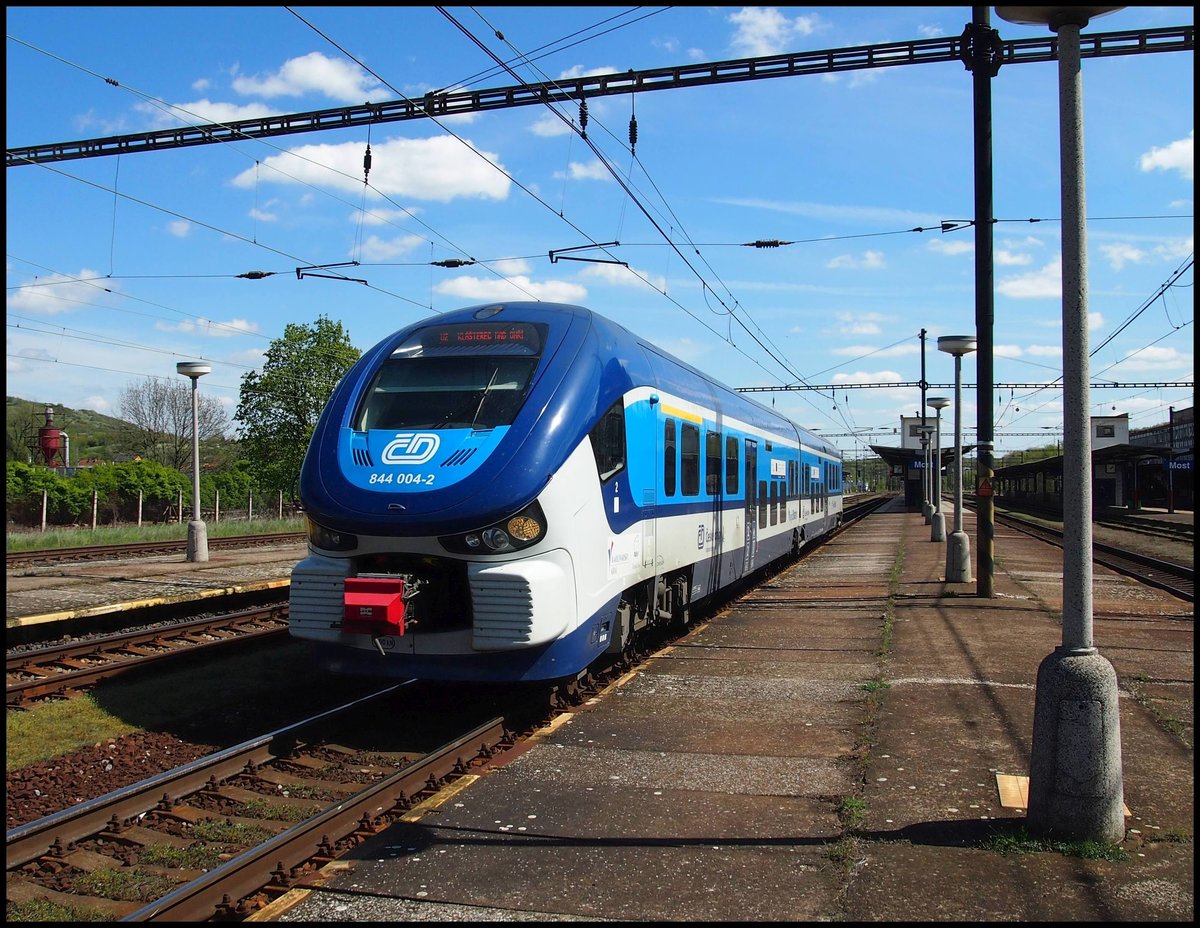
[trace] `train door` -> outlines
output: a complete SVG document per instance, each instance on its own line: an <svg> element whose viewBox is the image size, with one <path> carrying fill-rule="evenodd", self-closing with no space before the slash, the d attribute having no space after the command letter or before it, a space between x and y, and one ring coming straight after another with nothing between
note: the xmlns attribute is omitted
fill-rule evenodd
<svg viewBox="0 0 1200 928"><path fill-rule="evenodd" d="M744 518L745 522L744 539L743 575L750 573L754 569L757 550L758 499L757 494L757 442L748 438L745 441L745 453L744 476L745 499Z"/></svg>
<svg viewBox="0 0 1200 928"><path fill-rule="evenodd" d="M655 451L647 483L643 488L643 530L642 549L643 553L642 566L650 569L657 574L655 567L657 555L656 546L657 513L658 503L665 491L663 474L666 451L666 440L664 436L664 420L660 413L661 407L656 398L652 402L651 426L653 437L651 445Z"/></svg>

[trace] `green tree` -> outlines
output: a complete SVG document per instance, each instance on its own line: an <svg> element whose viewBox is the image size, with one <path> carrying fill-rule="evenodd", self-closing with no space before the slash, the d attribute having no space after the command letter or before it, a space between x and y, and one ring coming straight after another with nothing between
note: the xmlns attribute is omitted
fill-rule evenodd
<svg viewBox="0 0 1200 928"><path fill-rule="evenodd" d="M261 371L250 371L242 377L238 409L234 417L238 425L243 454L262 489L292 494L309 441L319 417L335 386L362 353L351 344L343 325L321 315L314 325L287 324L282 337L271 342Z"/></svg>

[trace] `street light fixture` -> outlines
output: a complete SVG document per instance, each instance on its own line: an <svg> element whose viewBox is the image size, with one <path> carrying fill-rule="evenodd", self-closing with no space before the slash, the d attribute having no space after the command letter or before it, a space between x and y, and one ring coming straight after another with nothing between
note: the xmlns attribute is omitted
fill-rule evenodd
<svg viewBox="0 0 1200 928"><path fill-rule="evenodd" d="M1073 839L1117 844L1125 834L1117 677L1110 663L1095 650L1092 640L1092 477L1089 405L1087 274L1082 87L1079 32L1091 19L1122 7L1052 6L1044 7L996 7L997 14L1012 23L1047 26L1058 35L1058 62L1062 253L1063 410L1064 418L1063 481L1063 565L1062 644L1041 662L1037 675L1027 817L1031 831Z"/></svg>
<svg viewBox="0 0 1200 928"><path fill-rule="evenodd" d="M977 346L975 336L942 336L938 338L938 349L954 356L955 368L954 426L955 432L954 489L954 529L947 542L946 559L946 582L971 582L972 576L969 538L963 529L962 506L962 408L961 365L963 355L975 351Z"/></svg>
<svg viewBox="0 0 1200 928"><path fill-rule="evenodd" d="M193 520L189 521L187 543L187 560L194 562L205 562L209 560L206 526L201 517L198 417L198 381L200 377L211 372L211 365L201 362L177 362L177 373L191 378L192 417Z"/></svg>
<svg viewBox="0 0 1200 928"><path fill-rule="evenodd" d="M944 515L941 510L941 467L942 459L940 441L940 427L941 411L949 405L951 401L948 397L929 397L926 404L937 411L937 417L935 431L935 454L936 462L933 469L932 477L934 489L933 497L935 502L934 511L931 517L931 541L938 542L945 542L945 522Z"/></svg>

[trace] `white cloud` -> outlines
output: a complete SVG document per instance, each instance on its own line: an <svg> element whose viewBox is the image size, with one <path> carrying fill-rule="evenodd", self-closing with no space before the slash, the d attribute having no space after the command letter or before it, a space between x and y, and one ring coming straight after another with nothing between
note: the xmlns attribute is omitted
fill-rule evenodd
<svg viewBox="0 0 1200 928"><path fill-rule="evenodd" d="M356 225L360 222L367 226L375 226L405 222L422 211L418 208L401 210L395 209L374 208L361 212L356 211L348 215L348 221Z"/></svg>
<svg viewBox="0 0 1200 928"><path fill-rule="evenodd" d="M370 99L371 94L383 89L379 83L358 66L339 58L329 58L319 52L313 52L306 55L288 60L273 74L250 77L246 76L234 78L233 87L239 94L269 97L294 96L316 93L346 103L362 103Z"/></svg>
<svg viewBox="0 0 1200 928"><path fill-rule="evenodd" d="M1153 372L1176 371L1186 372L1190 378L1194 362L1194 356L1169 347L1149 346L1130 352L1118 363L1121 371L1144 371Z"/></svg>
<svg viewBox="0 0 1200 928"><path fill-rule="evenodd" d="M1022 356L1023 352L1019 346L1013 345L993 345L993 357L1018 358Z"/></svg>
<svg viewBox="0 0 1200 928"><path fill-rule="evenodd" d="M424 244L426 240L416 235L407 235L389 239L384 239L372 234L362 244L361 255L363 260L376 261L386 261L409 254L416 248Z"/></svg>
<svg viewBox="0 0 1200 928"><path fill-rule="evenodd" d="M506 279L473 277L464 275L438 284L435 288L437 293L474 302L513 300L538 300L580 304L586 299L587 291L583 286L563 281L554 281L535 283L525 276L517 276Z"/></svg>
<svg viewBox="0 0 1200 928"><path fill-rule="evenodd" d="M882 252L871 250L864 252L859 258L852 255L841 255L827 262L826 267L832 269L880 269L886 266Z"/></svg>
<svg viewBox="0 0 1200 928"><path fill-rule="evenodd" d="M59 274L49 274L21 286L9 294L6 304L8 310L52 315L75 310L100 298L105 291L117 289L114 281L105 277L103 285L84 282L90 279L103 277L97 272L84 267L75 278Z"/></svg>
<svg viewBox="0 0 1200 928"><path fill-rule="evenodd" d="M169 222L166 228L170 235L180 238L186 237L189 233L192 227L191 223L185 220L174 220Z"/></svg>
<svg viewBox="0 0 1200 928"><path fill-rule="evenodd" d="M1028 354L1037 357L1061 357L1063 352L1061 346L1053 345L1031 345L1026 350Z"/></svg>
<svg viewBox="0 0 1200 928"><path fill-rule="evenodd" d="M580 278L594 279L610 285L644 287L647 282L662 293L666 291L666 281L665 277L653 275L645 271L633 269L627 266L610 264L587 264L579 274Z"/></svg>
<svg viewBox="0 0 1200 928"><path fill-rule="evenodd" d="M946 255L953 256L975 252L973 242L960 239L937 238L929 241L927 246L929 250Z"/></svg>
<svg viewBox="0 0 1200 928"><path fill-rule="evenodd" d="M1057 259L1038 270L1026 275L1010 277L997 283L996 289L1000 294L1016 299L1061 298L1061 260Z"/></svg>
<svg viewBox="0 0 1200 928"><path fill-rule="evenodd" d="M1185 139L1176 140L1161 148L1156 147L1140 157L1140 169L1146 172L1155 170L1178 171L1183 178L1189 181L1194 180L1194 158L1193 153L1194 131Z"/></svg>
<svg viewBox="0 0 1200 928"><path fill-rule="evenodd" d="M835 313L836 325L825 330L827 333L842 335L876 335L881 333L882 329L880 323L888 321L882 314L874 313L853 314L844 312Z"/></svg>
<svg viewBox="0 0 1200 928"><path fill-rule="evenodd" d="M1032 263L1032 257L1026 254L1019 254L1003 249L999 249L994 252L993 256L994 264L1001 266L1023 266Z"/></svg>
<svg viewBox="0 0 1200 928"><path fill-rule="evenodd" d="M278 221L278 214L268 212L253 206L249 211L248 215L253 219L264 222L274 222Z"/></svg>
<svg viewBox="0 0 1200 928"><path fill-rule="evenodd" d="M533 134L539 137L554 137L566 135L573 131L571 124L552 114L547 113L534 121L530 127Z"/></svg>
<svg viewBox="0 0 1200 928"><path fill-rule="evenodd" d="M919 347L916 343L905 342L883 349L878 349L872 346L865 346L859 345L834 348L831 353L840 356L856 356L891 357L905 356L915 354L919 351Z"/></svg>
<svg viewBox="0 0 1200 928"><path fill-rule="evenodd" d="M453 137L439 136L427 139L394 139L373 145L373 161L370 179L372 187L386 195L445 202L462 197L473 197L502 200L507 198L511 185L510 179L499 164L498 156L477 150ZM251 188L264 182L313 184L355 192L362 192L362 142L302 145L287 153L266 158L260 164L237 175L232 182L236 187Z"/></svg>
<svg viewBox="0 0 1200 928"><path fill-rule="evenodd" d="M881 371L877 372L867 372L839 373L834 375L832 382L836 384L865 384L888 383L900 383L906 380L902 375L894 371Z"/></svg>
<svg viewBox="0 0 1200 928"><path fill-rule="evenodd" d="M1126 264L1136 264L1146 260L1147 254L1144 250L1128 244L1115 244L1111 245L1101 245L1099 250L1107 258L1110 265L1114 270L1122 270Z"/></svg>
<svg viewBox="0 0 1200 928"><path fill-rule="evenodd" d="M232 319L220 322L203 318L193 320L184 320L174 323L160 321L153 324L157 331L218 338L225 338L258 333L260 329L257 323L242 319Z"/></svg>
<svg viewBox="0 0 1200 928"><path fill-rule="evenodd" d="M195 101L172 104L168 113L162 107L144 103L135 104L134 109L146 115L151 126L156 128L207 123L224 124L245 120L255 119L277 114L277 108L266 104L254 103L241 105L201 99Z"/></svg>
<svg viewBox="0 0 1200 928"><path fill-rule="evenodd" d="M727 20L735 26L736 30L730 44L732 48L742 56L749 57L772 55L794 50L794 40L798 37L809 36L821 23L821 18L815 15L804 15L789 19L773 7L745 7L728 16Z"/></svg>
<svg viewBox="0 0 1200 928"><path fill-rule="evenodd" d="M935 216L884 207L864 207L839 204L827 204L799 201L781 201L752 198L715 198L713 202L727 205L768 210L822 221L835 222L857 227L885 226L922 227L935 227L941 222Z"/></svg>
<svg viewBox="0 0 1200 928"><path fill-rule="evenodd" d="M613 181L612 174L599 160L595 160L588 164L571 161L569 164L567 173L555 172L555 178L560 179L567 177L574 180L592 180Z"/></svg>

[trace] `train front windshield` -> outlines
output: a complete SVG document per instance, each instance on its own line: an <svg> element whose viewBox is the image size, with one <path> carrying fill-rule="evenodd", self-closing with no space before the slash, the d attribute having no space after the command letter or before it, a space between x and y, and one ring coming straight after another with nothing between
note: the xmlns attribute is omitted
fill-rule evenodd
<svg viewBox="0 0 1200 928"><path fill-rule="evenodd" d="M380 367L355 416L354 428L361 431L373 429L440 429L463 428L486 429L510 425L521 407L541 357L545 326L527 323L440 324L421 329L403 342Z"/></svg>

